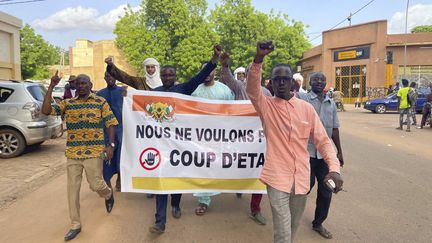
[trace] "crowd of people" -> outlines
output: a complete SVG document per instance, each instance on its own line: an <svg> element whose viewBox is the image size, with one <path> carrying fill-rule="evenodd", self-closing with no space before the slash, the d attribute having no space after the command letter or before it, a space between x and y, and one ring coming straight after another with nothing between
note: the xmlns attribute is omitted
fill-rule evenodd
<svg viewBox="0 0 432 243"><path fill-rule="evenodd" d="M316 211L311 228L325 238L332 238L331 232L322 225L329 213L332 194L342 190L343 181L340 175L340 169L344 164L339 133L339 123L336 103L324 91L327 83L324 73L315 73L310 78L311 91L307 92L303 88L303 77L299 74L292 74L289 64L279 64L273 67L269 81L264 88L261 84L263 60L275 49L272 41L261 41L257 43L255 57L248 68L238 67L232 75L229 65L230 57L219 44L214 46L212 57L193 78L183 83L177 83L176 67L168 65L162 66L153 58L144 59L145 77L134 77L116 67L111 57L104 59L107 65L105 75L107 87L95 93L91 93L92 83L89 76L81 74L68 80L73 90L69 97L58 104L51 104L52 92L61 79L57 73L53 76L44 100L42 112L48 115L64 115L68 132L66 148L67 166L67 183L69 210L71 226L64 239L68 241L74 239L81 231L79 192L84 170L91 189L105 199L106 211L110 213L114 205L114 191L110 181L114 175L118 174L115 189L120 192L120 153L122 141L122 105L125 89L116 85L116 80L137 89L164 92L172 92L215 100L250 100L259 115L267 141L266 160L259 179L265 184L271 208L274 233L274 242L292 242L304 210L307 196L317 183ZM156 194L156 205L155 222L149 229L150 233L161 234L166 230L168 194ZM250 218L260 225L266 225L267 220L261 213L262 194L253 194L250 203ZM211 199L219 193L194 193L197 198L196 216L204 216L211 204ZM181 194L171 194L171 212L174 218L181 218ZM221 66L220 81L215 80L215 70L219 61ZM237 193L237 197L241 198L242 194Z"/></svg>

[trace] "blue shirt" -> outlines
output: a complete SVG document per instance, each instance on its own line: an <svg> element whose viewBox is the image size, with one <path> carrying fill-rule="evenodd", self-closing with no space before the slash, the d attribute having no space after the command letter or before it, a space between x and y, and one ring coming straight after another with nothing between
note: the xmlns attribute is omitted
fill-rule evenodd
<svg viewBox="0 0 432 243"><path fill-rule="evenodd" d="M335 103L329 96L325 96L324 100L321 102L317 95L312 90L308 93L297 93L299 98L306 101L312 105L319 116L329 138L333 137L332 136L333 128L339 128L340 126L337 114L337 108ZM310 157L319 159L323 158L316 148L313 142L313 138L309 138L308 145L308 150Z"/></svg>
<svg viewBox="0 0 432 243"><path fill-rule="evenodd" d="M198 97L215 100L234 100L234 94L228 86L216 80L212 86L208 86L204 84L205 83L199 85L196 90L192 93L192 96Z"/></svg>

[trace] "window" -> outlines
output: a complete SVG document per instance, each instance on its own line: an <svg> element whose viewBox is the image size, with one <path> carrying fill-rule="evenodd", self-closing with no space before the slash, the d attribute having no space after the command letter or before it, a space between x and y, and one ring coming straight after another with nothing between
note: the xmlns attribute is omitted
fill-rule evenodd
<svg viewBox="0 0 432 243"><path fill-rule="evenodd" d="M40 85L35 85L33 86L28 86L27 89L33 97L35 99L38 101L39 101L43 102L45 94L46 94L46 90L44 86Z"/></svg>
<svg viewBox="0 0 432 243"><path fill-rule="evenodd" d="M3 103L10 97L14 90L8 88L0 87L0 103Z"/></svg>

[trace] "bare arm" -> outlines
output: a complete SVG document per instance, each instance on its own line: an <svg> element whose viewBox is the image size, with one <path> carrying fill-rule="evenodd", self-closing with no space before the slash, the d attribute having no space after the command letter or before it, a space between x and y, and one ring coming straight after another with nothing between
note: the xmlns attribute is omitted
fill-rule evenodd
<svg viewBox="0 0 432 243"><path fill-rule="evenodd" d="M42 107L42 113L46 115L50 115L52 111L52 107L51 103L52 99L52 94L54 87L58 84L61 79L58 75L58 69L55 74L51 79L51 82L45 95Z"/></svg>
<svg viewBox="0 0 432 243"><path fill-rule="evenodd" d="M332 135L332 140L334 143L337 149L337 157L339 160L340 166L343 167L344 163L343 155L340 141L339 130L338 128L333 128Z"/></svg>

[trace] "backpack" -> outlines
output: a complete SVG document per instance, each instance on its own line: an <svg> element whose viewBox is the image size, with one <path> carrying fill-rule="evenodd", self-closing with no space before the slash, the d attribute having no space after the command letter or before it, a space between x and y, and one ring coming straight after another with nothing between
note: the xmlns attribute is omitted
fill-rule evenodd
<svg viewBox="0 0 432 243"><path fill-rule="evenodd" d="M417 93L415 89L410 88L407 95L407 101L410 106L415 106L416 104L417 99L418 97Z"/></svg>

